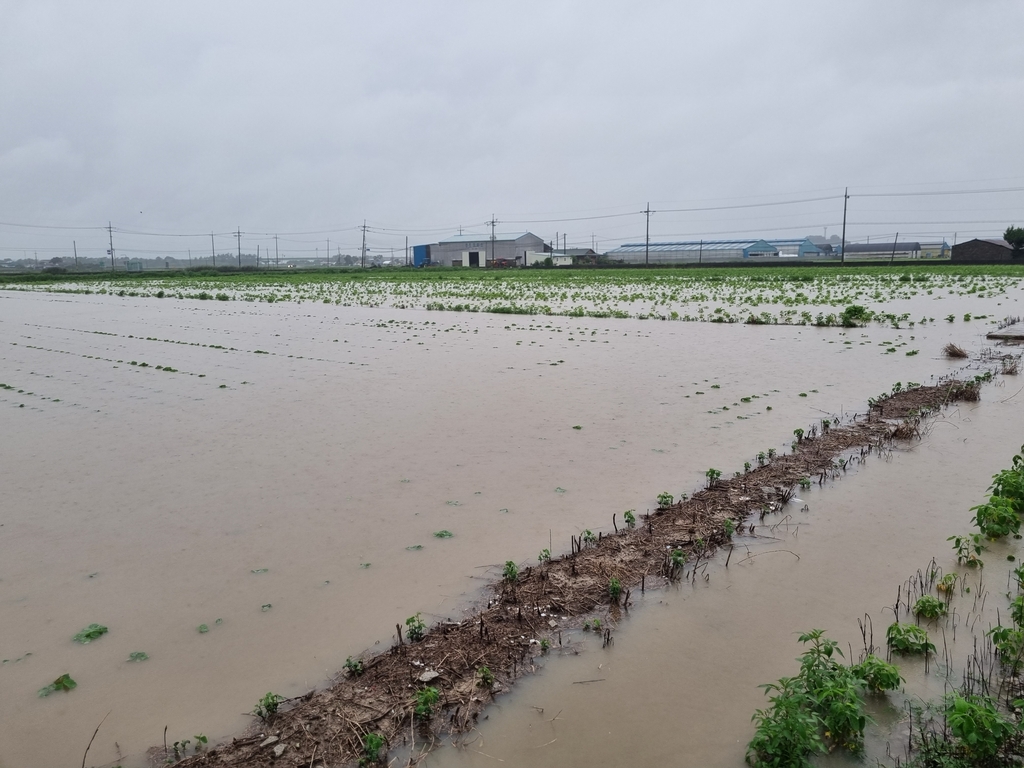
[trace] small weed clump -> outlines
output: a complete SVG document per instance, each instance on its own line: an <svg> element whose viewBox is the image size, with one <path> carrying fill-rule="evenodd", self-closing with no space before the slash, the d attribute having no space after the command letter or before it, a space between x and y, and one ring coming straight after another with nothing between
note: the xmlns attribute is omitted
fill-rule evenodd
<svg viewBox="0 0 1024 768"><path fill-rule="evenodd" d="M902 655L923 654L935 651L935 646L930 641L926 631L917 625L895 622L887 628L886 637L887 643L892 650Z"/></svg>
<svg viewBox="0 0 1024 768"><path fill-rule="evenodd" d="M433 533L433 537L441 539L451 538L455 535L453 533L445 529L441 530Z"/></svg>
<svg viewBox="0 0 1024 768"><path fill-rule="evenodd" d="M477 669L477 686L489 690L493 688L496 679L490 669L486 666L482 666Z"/></svg>
<svg viewBox="0 0 1024 768"><path fill-rule="evenodd" d="M424 638L426 630L426 623L422 620L420 612L414 615L414 616L407 618L405 622L407 639L411 642L418 642Z"/></svg>
<svg viewBox="0 0 1024 768"><path fill-rule="evenodd" d="M608 585L608 591L610 599L613 603L617 604L621 595L622 589L621 583L619 579L615 577L610 577Z"/></svg>
<svg viewBox="0 0 1024 768"><path fill-rule="evenodd" d="M360 766L367 766L377 764L381 762L382 758L381 750L386 746L386 741L382 736L376 733L368 733L362 738L363 754L359 761Z"/></svg>
<svg viewBox="0 0 1024 768"><path fill-rule="evenodd" d="M364 665L362 660L349 656L344 663L344 668L351 677L359 677L364 671Z"/></svg>
<svg viewBox="0 0 1024 768"><path fill-rule="evenodd" d="M285 697L268 691L257 703L253 710L253 714L265 722L274 716L278 711L280 704L285 701Z"/></svg>
<svg viewBox="0 0 1024 768"><path fill-rule="evenodd" d="M623 517L626 524L627 528L631 529L635 528L636 523L635 510L628 510L624 513Z"/></svg>
<svg viewBox="0 0 1024 768"><path fill-rule="evenodd" d="M414 710L416 716L422 719L428 719L432 716L434 707L439 700L440 696L439 691L430 685L417 691L416 696L416 704Z"/></svg>
<svg viewBox="0 0 1024 768"><path fill-rule="evenodd" d="M657 500L659 508L667 508L672 504L674 500L674 496L667 492L658 493Z"/></svg>
<svg viewBox="0 0 1024 768"><path fill-rule="evenodd" d="M713 468L709 468L705 473L708 489L712 488L717 485L722 475L720 470Z"/></svg>
<svg viewBox="0 0 1024 768"><path fill-rule="evenodd" d="M514 561L508 560L505 564L503 570L503 579L508 585L513 585L518 581L519 569L517 565Z"/></svg>

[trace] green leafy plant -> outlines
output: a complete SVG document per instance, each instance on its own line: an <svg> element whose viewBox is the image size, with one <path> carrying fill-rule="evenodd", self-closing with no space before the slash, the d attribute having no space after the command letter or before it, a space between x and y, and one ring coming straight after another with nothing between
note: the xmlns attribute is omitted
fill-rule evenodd
<svg viewBox="0 0 1024 768"><path fill-rule="evenodd" d="M205 624L201 624L197 627L197 631L201 634L204 634L209 632L209 628L207 624L203 623Z"/></svg>
<svg viewBox="0 0 1024 768"><path fill-rule="evenodd" d="M981 553L985 548L981 541L982 537L981 534L968 534L964 535L955 535L947 538L947 541L953 542L953 548L956 553L956 558L958 563L969 567L981 567L983 563L980 557Z"/></svg>
<svg viewBox="0 0 1024 768"><path fill-rule="evenodd" d="M495 678L490 669L486 666L482 666L477 669L477 686L489 690L494 686Z"/></svg>
<svg viewBox="0 0 1024 768"><path fill-rule="evenodd" d="M992 496L987 503L970 508L975 514L972 521L987 538L995 539L1019 533L1021 522L1019 515L1012 500L998 496Z"/></svg>
<svg viewBox="0 0 1024 768"><path fill-rule="evenodd" d="M503 568L503 579L508 585L513 585L517 582L519 574L519 569L515 561L507 560Z"/></svg>
<svg viewBox="0 0 1024 768"><path fill-rule="evenodd" d="M735 531L735 525L732 519L726 518L723 523L723 532L727 538L731 538Z"/></svg>
<svg viewBox="0 0 1024 768"><path fill-rule="evenodd" d="M362 660L348 656L343 666L350 676L357 677L364 673L364 665Z"/></svg>
<svg viewBox="0 0 1024 768"><path fill-rule="evenodd" d="M441 530L433 533L433 537L443 539L451 538L455 535L453 533L447 530Z"/></svg>
<svg viewBox="0 0 1024 768"><path fill-rule="evenodd" d="M797 443L802 442L804 435L804 431L801 427L793 431L793 433L796 438Z"/></svg>
<svg viewBox="0 0 1024 768"><path fill-rule="evenodd" d="M948 573L943 576L936 584L937 591L950 595L954 589L958 579L957 573Z"/></svg>
<svg viewBox="0 0 1024 768"><path fill-rule="evenodd" d="M550 549L546 548L541 550L538 556L538 562L543 563L551 560L551 554Z"/></svg>
<svg viewBox="0 0 1024 768"><path fill-rule="evenodd" d="M584 545L592 546L596 544L597 540L597 537L591 530L587 529L582 532L581 538Z"/></svg>
<svg viewBox="0 0 1024 768"><path fill-rule="evenodd" d="M709 468L705 473L707 487L711 488L716 486L722 477L722 473L720 470L713 468Z"/></svg>
<svg viewBox="0 0 1024 768"><path fill-rule="evenodd" d="M73 636L73 640L81 644L87 644L97 639L105 634L109 632L108 627L93 623L78 633Z"/></svg>
<svg viewBox="0 0 1024 768"><path fill-rule="evenodd" d="M767 458L766 453L762 451L758 453L756 458L758 465L763 467L765 465Z"/></svg>
<svg viewBox="0 0 1024 768"><path fill-rule="evenodd" d="M131 652L128 659L129 662L140 662L148 660L149 658L148 654L140 651Z"/></svg>
<svg viewBox="0 0 1024 768"><path fill-rule="evenodd" d="M933 596L929 595L924 595L916 601L913 607L913 612L915 616L924 617L928 619L935 619L945 615L947 610L944 602Z"/></svg>
<svg viewBox="0 0 1024 768"><path fill-rule="evenodd" d="M898 653L907 655L914 654L925 654L935 651L935 646L930 641L926 631L917 625L896 622L888 627L886 634L887 643L892 650Z"/></svg>
<svg viewBox="0 0 1024 768"><path fill-rule="evenodd" d="M996 756L1007 739L1018 730L1017 725L999 712L995 704L990 698L974 695L966 697L954 692L947 697L945 712L947 724L952 735L961 742L968 755L979 762L990 760Z"/></svg>
<svg viewBox="0 0 1024 768"><path fill-rule="evenodd" d="M807 693L801 680L783 677L776 683L762 685L770 699L770 707L756 711L752 719L755 724L755 733L748 746L746 761L753 768L805 768L810 766L809 756L824 751L824 745L819 734L820 721L813 711L814 701Z"/></svg>
<svg viewBox="0 0 1024 768"><path fill-rule="evenodd" d="M608 585L608 591L611 601L616 604L618 603L622 590L621 581L615 577L610 577Z"/></svg>
<svg viewBox="0 0 1024 768"><path fill-rule="evenodd" d="M985 634L990 638L998 653L1001 661L1005 664L1016 666L1020 664L1024 650L1024 632L1019 628L1010 628L997 625Z"/></svg>
<svg viewBox="0 0 1024 768"><path fill-rule="evenodd" d="M851 668L854 676L864 681L866 689L876 693L884 691L897 690L903 681L897 667L886 662L873 654L869 654L863 661Z"/></svg>
<svg viewBox="0 0 1024 768"><path fill-rule="evenodd" d="M626 524L627 528L631 529L635 528L636 523L635 510L628 510L624 513L623 517Z"/></svg>
<svg viewBox="0 0 1024 768"><path fill-rule="evenodd" d="M374 733L368 733L362 738L363 754L359 762L361 766L366 766L376 764L382 761L382 756L381 751L386 747L386 741L380 734Z"/></svg>
<svg viewBox="0 0 1024 768"><path fill-rule="evenodd" d="M48 685L38 691L39 697L45 697L57 691L63 691L68 692L77 687L77 683L71 678L69 674L65 673Z"/></svg>
<svg viewBox="0 0 1024 768"><path fill-rule="evenodd" d="M426 686L416 692L416 702L414 710L416 716L422 719L428 719L432 716L434 707L439 700L440 696L439 691L435 688L431 686Z"/></svg>
<svg viewBox="0 0 1024 768"><path fill-rule="evenodd" d="M278 711L280 704L285 701L285 697L268 691L257 703L253 710L253 714L262 720L267 721L275 715Z"/></svg>
<svg viewBox="0 0 1024 768"><path fill-rule="evenodd" d="M418 642L424 638L426 631L426 623L422 620L420 612L405 620L406 630L406 637L411 642Z"/></svg>
<svg viewBox="0 0 1024 768"><path fill-rule="evenodd" d="M551 642L546 638L542 638L540 641L540 646L542 653L546 653L551 647Z"/></svg>
<svg viewBox="0 0 1024 768"><path fill-rule="evenodd" d="M658 504L660 508L665 508L669 506L673 503L674 499L673 495L667 492L663 492L658 494L657 499Z"/></svg>
<svg viewBox="0 0 1024 768"><path fill-rule="evenodd" d="M811 480L807 477L802 477L798 482L800 488L804 490L808 490L811 486Z"/></svg>

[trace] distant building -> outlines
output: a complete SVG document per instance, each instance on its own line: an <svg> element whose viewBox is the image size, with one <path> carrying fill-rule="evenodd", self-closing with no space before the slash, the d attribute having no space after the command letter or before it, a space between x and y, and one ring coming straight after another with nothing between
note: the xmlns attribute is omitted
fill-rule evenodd
<svg viewBox="0 0 1024 768"><path fill-rule="evenodd" d="M923 243L920 244L920 258L925 259L949 259L951 256L951 246L944 240L939 242Z"/></svg>
<svg viewBox="0 0 1024 768"><path fill-rule="evenodd" d="M830 259L835 257L830 244L817 245L808 238L798 239L772 240L757 239L751 240L719 240L668 242L628 243L611 250L604 254L610 259L629 263L672 264L751 260L758 261L776 261L780 259Z"/></svg>
<svg viewBox="0 0 1024 768"><path fill-rule="evenodd" d="M526 265L527 253L548 251L547 247L541 238L529 232L519 233L497 233L493 242L488 234L459 234L431 245L414 247L414 263L418 266L430 264L444 266L482 267L489 266L492 261L496 260L511 264Z"/></svg>
<svg viewBox="0 0 1024 768"><path fill-rule="evenodd" d="M1004 239L973 239L952 246L952 263L979 263L1008 262L1013 260L1013 249Z"/></svg>

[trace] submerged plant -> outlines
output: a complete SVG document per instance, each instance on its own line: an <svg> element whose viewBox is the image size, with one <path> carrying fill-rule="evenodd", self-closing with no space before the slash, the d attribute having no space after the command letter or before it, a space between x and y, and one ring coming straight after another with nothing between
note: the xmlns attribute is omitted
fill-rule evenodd
<svg viewBox="0 0 1024 768"><path fill-rule="evenodd" d="M73 636L73 640L81 644L87 644L97 639L105 634L110 630L105 626L93 623L78 633Z"/></svg>
<svg viewBox="0 0 1024 768"><path fill-rule="evenodd" d="M935 646L930 641L926 631L917 625L895 622L887 628L886 637L887 643L892 650L901 654L924 654L935 651Z"/></svg>
<svg viewBox="0 0 1024 768"><path fill-rule="evenodd" d="M708 488L716 487L722 475L720 470L713 468L709 468L705 473Z"/></svg>
<svg viewBox="0 0 1024 768"><path fill-rule="evenodd" d="M958 563L969 567L981 567L983 563L980 557L980 553L984 550L984 546L981 542L981 534L968 534L948 537L947 540L953 543L953 548L956 553L956 558Z"/></svg>
<svg viewBox="0 0 1024 768"><path fill-rule="evenodd" d="M39 697L45 697L57 691L63 691L67 692L72 690L77 687L77 683L71 678L69 674L65 673L48 685L38 691Z"/></svg>
<svg viewBox="0 0 1024 768"><path fill-rule="evenodd" d="M673 495L667 492L663 492L658 494L657 499L658 504L660 508L665 508L669 506L673 503L674 499Z"/></svg>
<svg viewBox="0 0 1024 768"><path fill-rule="evenodd" d="M946 614L946 604L942 601L935 597L930 595L924 595L916 601L913 607L913 613L917 616L922 616L928 619L936 619Z"/></svg>
<svg viewBox="0 0 1024 768"><path fill-rule="evenodd" d="M628 510L624 513L623 517L627 527L630 529L634 528L636 524L635 510Z"/></svg>
<svg viewBox="0 0 1024 768"><path fill-rule="evenodd" d="M873 654L869 654L863 661L851 668L852 673L864 682L867 689L876 693L898 689L903 680L897 667L886 662Z"/></svg>
<svg viewBox="0 0 1024 768"><path fill-rule="evenodd" d="M986 537L993 539L1018 534L1021 526L1021 519L1012 500L999 496L991 496L988 503L976 506L971 509L975 514L972 521Z"/></svg>

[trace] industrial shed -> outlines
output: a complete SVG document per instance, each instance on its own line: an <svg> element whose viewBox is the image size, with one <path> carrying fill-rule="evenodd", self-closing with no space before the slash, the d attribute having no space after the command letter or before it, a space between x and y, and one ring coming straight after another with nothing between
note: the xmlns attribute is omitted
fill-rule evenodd
<svg viewBox="0 0 1024 768"><path fill-rule="evenodd" d="M867 259L879 260L892 258L907 259L916 259L920 257L921 251L921 244L917 242L906 241L890 242L881 241L873 243L847 243L845 249L845 256L846 260Z"/></svg>
<svg viewBox="0 0 1024 768"><path fill-rule="evenodd" d="M422 253L430 258L426 263L445 266L483 267L489 266L494 259L512 264L525 265L527 252L541 252L549 250L541 238L529 232L518 233L496 233L493 241L488 234L458 234L429 246Z"/></svg>
<svg viewBox="0 0 1024 768"><path fill-rule="evenodd" d="M953 245L951 263L979 263L1008 262L1013 260L1013 249L1004 239L974 239Z"/></svg>
<svg viewBox="0 0 1024 768"><path fill-rule="evenodd" d="M627 243L606 253L607 258L628 263L672 264L754 260L775 260L789 258L834 258L829 245L815 245L809 238L778 240L719 240L668 242Z"/></svg>

